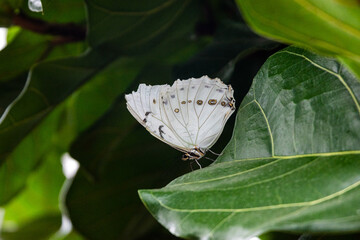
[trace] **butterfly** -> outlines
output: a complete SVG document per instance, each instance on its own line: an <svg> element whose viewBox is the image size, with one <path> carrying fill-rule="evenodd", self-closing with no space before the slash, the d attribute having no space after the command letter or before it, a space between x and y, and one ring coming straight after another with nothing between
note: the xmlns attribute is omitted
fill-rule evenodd
<svg viewBox="0 0 360 240"><path fill-rule="evenodd" d="M231 85L226 85L219 78L212 79L207 76L199 78L192 78L184 80L176 80L172 86L166 85L157 85L153 86L144 84L140 84L136 92L125 95L128 109L138 122L142 124L152 135L174 148L184 153L182 160L195 160L198 164L197 160L203 157L208 150L214 145L220 136L227 121L235 110L235 102Z"/></svg>

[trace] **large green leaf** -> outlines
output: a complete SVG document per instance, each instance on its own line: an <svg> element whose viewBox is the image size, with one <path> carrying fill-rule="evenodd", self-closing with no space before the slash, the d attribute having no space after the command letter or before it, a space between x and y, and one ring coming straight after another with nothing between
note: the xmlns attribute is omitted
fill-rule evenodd
<svg viewBox="0 0 360 240"><path fill-rule="evenodd" d="M272 233L267 233L260 236L259 238L262 240L357 240L360 238L360 234L330 234L325 234L321 233L317 234L308 234L310 233L299 234L287 232L270 232Z"/></svg>
<svg viewBox="0 0 360 240"><path fill-rule="evenodd" d="M226 74L231 75L231 71L233 71L236 63L241 59L260 49L264 49L272 47L277 44L270 40L261 37L255 34L243 23L232 21L226 21L221 24L216 34L215 34L213 42L200 51L199 53L195 55L186 62L176 67L174 71L176 78L183 79L194 77L200 77L204 75L208 75L212 77L220 77L223 81L227 81Z"/></svg>
<svg viewBox="0 0 360 240"><path fill-rule="evenodd" d="M217 161L211 166L182 176L161 189L153 190L141 190L139 194L144 203L157 220L176 236L205 239L223 239L246 238L269 231L276 230L311 232L337 232L358 231L360 227L360 217L358 213L360 206L360 103L360 84L348 71L333 59L325 58L304 50L291 47L272 55L263 66L255 78L252 87L239 108L232 140Z"/></svg>
<svg viewBox="0 0 360 240"><path fill-rule="evenodd" d="M62 170L60 159L61 151L53 151L46 154L43 158L42 164L29 177L26 183L26 188L9 204L5 206L5 215L2 227L0 232L8 230L7 225L10 224L10 230L14 224L18 226L45 215L52 214L61 215L59 207L59 193L65 179Z"/></svg>
<svg viewBox="0 0 360 240"><path fill-rule="evenodd" d="M5 207L5 215L4 220L2 223L0 234L4 240L17 239L48 239L48 237L59 230L61 222L61 213L59 207L59 193L65 178L62 172L59 153L54 151L47 154L43 157L43 164L40 165L36 172L33 172L27 180L26 189Z"/></svg>
<svg viewBox="0 0 360 240"><path fill-rule="evenodd" d="M0 62L4 64L0 64L0 82L4 82L12 78L17 76L25 71L28 71L30 67L40 59L48 47L47 43L48 39L40 35L31 32L25 31L21 31L16 35L15 39L0 52ZM21 59L21 61L18 60Z"/></svg>
<svg viewBox="0 0 360 240"><path fill-rule="evenodd" d="M360 77L360 5L358 1L322 0L298 0L294 1L282 0L271 1L251 0L236 0L245 18L253 29L262 35L287 43L293 43L305 47L309 47L315 50L338 57Z"/></svg>
<svg viewBox="0 0 360 240"><path fill-rule="evenodd" d="M0 115L4 112L7 106L18 96L25 84L27 72L31 66L39 60L47 48L47 42L45 38L33 33L25 31L20 31L12 42L5 47L0 53L0 76ZM22 62L18 60L22 58Z"/></svg>
<svg viewBox="0 0 360 240"><path fill-rule="evenodd" d="M168 37L172 34L177 34L191 30L195 20L198 18L197 1L181 0L162 0L150 1L144 0L133 2L126 1L98 0L87 0L89 20L89 41L92 46L96 46L105 43L114 50L124 53L142 53L147 51Z"/></svg>
<svg viewBox="0 0 360 240"><path fill-rule="evenodd" d="M60 164L60 155L67 150L69 144L78 133L87 127L108 108L116 96L124 90L138 72L142 64L136 63L130 59L119 59L102 71L93 79L86 84L61 105L57 107L41 125L40 129L44 130L44 141L38 138L36 143L46 149L38 160L36 157L28 158L30 167L42 159L41 165L32 173L28 179L19 176L19 170L24 170L20 172L23 176L33 169L30 168L26 171L23 166L5 169L8 174L9 182L0 182L7 185L3 188L14 191L18 188L11 183L18 182L21 187L26 181L26 188L15 199L5 206L5 219L2 228L2 232L9 232L9 223L13 223L17 225L21 225L27 222L32 221L40 216L57 213L60 217L59 200L59 194L64 178ZM14 152L23 151L29 152L29 148L19 148ZM40 131L36 129L31 134L32 137ZM53 128L44 128L47 126L56 126ZM29 140L25 139L25 142L31 142L33 138ZM15 161L21 163L20 157ZM2 196L9 195L3 192ZM51 140L47 136L52 135ZM119 72L119 68L124 70ZM35 150L39 150L38 146Z"/></svg>
<svg viewBox="0 0 360 240"><path fill-rule="evenodd" d="M0 183L5 184L0 189L0 203L3 204L16 194L23 186L26 179L25 176L33 170L40 158L47 150L51 143L49 140L49 134L57 130L59 123L59 118L54 115L52 120L48 120L39 126L38 125L56 106L67 97L88 79L101 70L107 63L113 59L112 55L108 54L104 56L99 50L94 50L83 56L46 62L41 64L34 68L27 81L27 84L22 93L13 102L0 120L0 142L1 146L0 153ZM24 161L24 153L26 153L26 161ZM32 130L36 127L36 132ZM62 114L59 112L53 114ZM99 61L100 56L102 61ZM30 135L27 134L32 131Z"/></svg>
<svg viewBox="0 0 360 240"><path fill-rule="evenodd" d="M29 69L38 62L44 60L56 59L60 57L64 58L69 55L73 55L82 52L84 48L83 44L79 43L62 45L56 46L51 42L51 38L23 30L19 31L14 29L17 33L10 42L0 53L0 79L0 115L4 112L6 108L19 94L24 87Z"/></svg>

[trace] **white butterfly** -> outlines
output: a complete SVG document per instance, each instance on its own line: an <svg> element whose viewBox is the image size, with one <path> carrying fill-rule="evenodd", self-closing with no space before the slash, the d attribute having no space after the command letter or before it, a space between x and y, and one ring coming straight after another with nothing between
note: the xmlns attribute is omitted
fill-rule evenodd
<svg viewBox="0 0 360 240"><path fill-rule="evenodd" d="M197 160L204 156L206 152L213 146L221 134L228 119L235 110L235 102L231 85L225 85L219 78L210 79L207 75L197 79L193 78L185 80L176 80L172 86L167 85L160 85L150 86L144 84L140 84L137 91L126 95L127 107L130 112L152 135L176 149L184 153L182 160Z"/></svg>

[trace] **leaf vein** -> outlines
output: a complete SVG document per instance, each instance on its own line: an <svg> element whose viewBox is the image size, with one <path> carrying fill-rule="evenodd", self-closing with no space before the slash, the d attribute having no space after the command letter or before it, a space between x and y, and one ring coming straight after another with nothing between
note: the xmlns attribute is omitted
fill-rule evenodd
<svg viewBox="0 0 360 240"><path fill-rule="evenodd" d="M339 80L344 86L349 93L351 97L355 104L360 116L360 105L351 89L342 77L341 75L334 72L312 61L312 60L305 56L301 54L299 54L285 50L282 51L278 53L286 53L300 57L304 58L305 60L309 62L313 65L321 69L338 78Z"/></svg>
<svg viewBox="0 0 360 240"><path fill-rule="evenodd" d="M272 155L273 157L275 153L274 152L274 142L272 133L270 125L267 117L263 109L260 104L257 100L254 100L254 101L258 106L266 122L269 133L271 144L272 150L271 148Z"/></svg>
<svg viewBox="0 0 360 240"><path fill-rule="evenodd" d="M262 206L249 208L221 209L212 208L206 209L185 209L173 208L165 204L159 199L151 192L151 194L156 201L164 208L176 212L189 212L193 213L206 212L230 212L234 213L259 211L279 209L283 208L302 207L307 207L319 204L329 200L333 199L346 193L360 186L360 181L358 181L337 192L333 193L321 198L306 202L290 203L274 205Z"/></svg>

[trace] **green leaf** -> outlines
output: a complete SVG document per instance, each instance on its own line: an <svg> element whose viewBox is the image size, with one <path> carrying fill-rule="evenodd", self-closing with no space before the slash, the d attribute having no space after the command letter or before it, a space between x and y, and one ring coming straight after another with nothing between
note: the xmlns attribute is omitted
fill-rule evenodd
<svg viewBox="0 0 360 240"><path fill-rule="evenodd" d="M113 151L118 152L118 149L114 148L114 144L119 145L124 144L129 145L124 139L130 134L131 129L140 127L134 124L136 120L130 116L124 104L124 93L121 93L118 99L104 116L100 119L92 126L88 130L83 133L73 142L69 153L82 164L80 165L85 168L90 174L96 178L100 178L106 175L104 171L109 162L118 161L112 152ZM144 67L139 75L132 85L133 88L138 82L145 82L149 84L154 83L166 83L171 77L171 73L169 67L165 66L152 65ZM153 78L154 74L158 74L156 78ZM124 135L120 133L124 131ZM144 140L137 139L142 142ZM134 145L139 145L139 143Z"/></svg>
<svg viewBox="0 0 360 240"><path fill-rule="evenodd" d="M297 234L291 233L271 232L273 233L268 233L260 236L259 238L262 240L355 240L359 239L360 235L360 234L337 234L329 235L323 234L321 233L312 235L310 234Z"/></svg>
<svg viewBox="0 0 360 240"><path fill-rule="evenodd" d="M47 42L48 40L42 36L28 31L20 31L16 36L0 53L0 62L4 64L0 64L0 82L4 82L25 72L23 71L28 71L30 67L40 59L44 52L48 47Z"/></svg>
<svg viewBox="0 0 360 240"><path fill-rule="evenodd" d="M82 0L41 0L42 4L43 10L42 12L34 12L29 9L28 4L28 0L21 0L21 10L25 15L33 18L40 19L50 23L83 23L86 21L85 17L86 13L84 1Z"/></svg>
<svg viewBox="0 0 360 240"><path fill-rule="evenodd" d="M273 1L249 0L236 0L239 6L245 19L254 30L263 35L282 42L294 44L308 48L343 59L345 63L352 62L349 66L357 75L360 80L360 2L352 1L326 0L298 0L294 1L280 0ZM353 65L357 67L350 67Z"/></svg>
<svg viewBox="0 0 360 240"><path fill-rule="evenodd" d="M306 232L340 232L357 231L360 227L360 217L358 213L360 198L360 131L360 84L348 71L333 59L325 58L298 48L291 47L275 54L267 60L255 78L252 87L240 106L232 139L216 163L208 167L182 176L161 189L139 191L140 196L147 208L162 225L175 235L187 238L220 239L248 238L269 231L280 230Z"/></svg>
<svg viewBox="0 0 360 240"><path fill-rule="evenodd" d="M173 34L177 34L188 31L193 26L194 22L197 18L197 1L183 0L161 0L151 1L143 0L135 2L105 0L87 0L89 19L89 41L91 46L97 46L105 43L115 51L125 54L143 53L149 50L156 45Z"/></svg>
<svg viewBox="0 0 360 240"><path fill-rule="evenodd" d="M44 240L48 239L52 235L60 228L61 224L61 215L46 215L48 216L43 216L31 222L29 222L20 227L17 231L14 232L10 231L2 232L1 239L6 240L25 240L23 239L32 240Z"/></svg>
<svg viewBox="0 0 360 240"><path fill-rule="evenodd" d="M65 59L47 62L40 64L33 70L21 95L11 104L11 108L1 117L0 136L0 144L4 147L0 151L0 164L4 161L4 157L14 148L29 131L33 128L58 104L67 97L87 80L102 69L107 63L113 59L112 55L102 56L102 61L98 61L102 51L93 50L81 57ZM49 84L48 79L52 79L52 84Z"/></svg>
<svg viewBox="0 0 360 240"><path fill-rule="evenodd" d="M119 93L123 92L127 85L139 71L138 70L142 65L129 59L118 59L101 72L94 78L81 88L65 102L59 106L44 120L40 126L40 130L36 129L30 134L31 138L22 140L31 144L35 138L37 148L24 148L20 146L16 149L14 153L19 152L19 157L10 161L11 164L18 163L20 165L9 169L5 163L3 176L5 173L9 176L7 181L0 181L4 185L4 189L10 191L15 191L26 183L26 189L5 207L5 225L9 222L13 222L18 225L42 215L57 212L60 216L59 203L59 194L64 178L60 164L60 155L67 150L69 144L79 132L86 128L109 107L112 102ZM22 151L27 153L31 150L40 153L41 157L35 155L33 158L27 158L29 165L36 168L27 180L25 176L34 169L24 169ZM43 131L44 138L34 137L37 133ZM2 192L1 196L6 197L10 193ZM39 167L33 166L33 164L41 165ZM56 151L55 155L50 151ZM17 182L19 185L11 185ZM119 72L119 68L124 70ZM51 128L45 126L55 126ZM48 135L53 136L49 139Z"/></svg>
<svg viewBox="0 0 360 240"><path fill-rule="evenodd" d="M56 46L53 46L49 38L27 31L17 31L15 27L16 35L12 34L13 39L9 40L10 42L0 53L0 87L1 91L0 96L0 113L2 114L11 102L19 95L25 84L29 69L44 58L48 60L66 56L71 54L73 55L83 50L83 44L79 43Z"/></svg>
<svg viewBox="0 0 360 240"><path fill-rule="evenodd" d="M17 145L13 152L9 154L3 163L0 167L0 206L5 204L23 189L26 183L27 177L31 172L35 170L37 165L41 162L41 158L49 151L53 143L53 139L49 139L49 135L56 132L61 121L62 108L59 108L59 110L54 112L40 125L33 132L23 139L19 145Z"/></svg>
<svg viewBox="0 0 360 240"><path fill-rule="evenodd" d="M64 125L65 131L70 131L74 133L80 133L89 127L95 120L106 112L116 98L126 90L140 72L144 64L135 59L127 58L118 58L110 64L80 89L73 94L67 101L66 113L67 117Z"/></svg>
<svg viewBox="0 0 360 240"><path fill-rule="evenodd" d="M62 238L55 238L54 240L85 240L85 238L84 238L76 232L74 231L71 232L64 237ZM50 239L52 240L54 239Z"/></svg>
<svg viewBox="0 0 360 240"><path fill-rule="evenodd" d="M99 50L92 50L83 56L46 62L38 65L34 68L22 93L11 105L7 112L1 117L0 134L0 143L2 147L0 150L0 183L6 183L5 186L0 188L0 204L3 204L10 200L23 186L26 180L25 176L31 172L38 162L40 157L45 153L52 144L49 138L51 132L56 132L61 120L59 118L60 110L40 125L39 124L54 108L87 80L104 68L109 62L113 60L113 56L109 54L100 58L102 52ZM24 161L24 153L27 152L27 161ZM51 84L49 83L48 79L52 79Z"/></svg>
<svg viewBox="0 0 360 240"><path fill-rule="evenodd" d="M213 42L207 46L201 51L186 62L176 67L174 72L176 77L180 79L185 79L193 77L200 77L204 75L208 75L212 77L220 77L224 80L223 76L219 76L230 67L233 70L235 64L242 58L260 49L268 48L277 44L267 39L261 37L253 33L247 26L242 23L229 21L226 21L221 24L217 33L215 34Z"/></svg>
<svg viewBox="0 0 360 240"><path fill-rule="evenodd" d="M24 224L43 215L52 214L62 215L59 208L59 193L65 179L60 161L61 152L52 151L46 154L43 158L42 164L31 174L27 180L25 190L20 193L15 199L5 206L5 215L3 225L1 231L6 231L6 225L9 223L20 225Z"/></svg>

